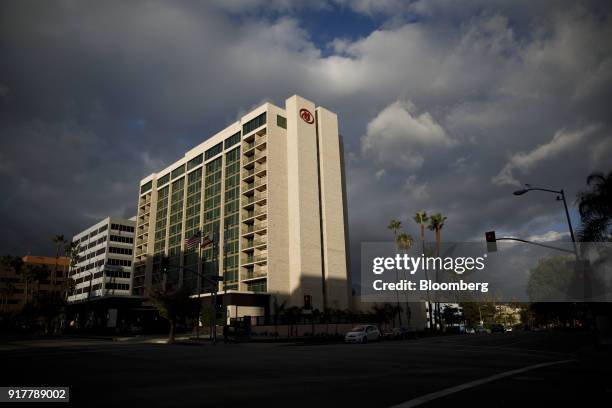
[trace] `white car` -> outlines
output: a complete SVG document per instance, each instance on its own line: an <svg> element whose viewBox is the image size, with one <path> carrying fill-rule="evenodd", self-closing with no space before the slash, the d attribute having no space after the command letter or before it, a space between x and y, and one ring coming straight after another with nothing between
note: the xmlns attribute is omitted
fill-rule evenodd
<svg viewBox="0 0 612 408"><path fill-rule="evenodd" d="M379 329L374 325L361 325L355 327L345 335L345 343L365 343L369 341L379 341L381 336Z"/></svg>

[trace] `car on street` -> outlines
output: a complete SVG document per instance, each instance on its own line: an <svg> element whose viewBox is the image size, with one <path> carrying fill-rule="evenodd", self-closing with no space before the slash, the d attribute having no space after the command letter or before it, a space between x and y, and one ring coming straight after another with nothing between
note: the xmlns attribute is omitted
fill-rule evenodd
<svg viewBox="0 0 612 408"><path fill-rule="evenodd" d="M345 343L366 343L369 341L380 341L381 333L377 326L373 325L360 325L353 328L345 334Z"/></svg>
<svg viewBox="0 0 612 408"><path fill-rule="evenodd" d="M476 330L472 327L466 327L465 332L467 334L475 334L476 332Z"/></svg>
<svg viewBox="0 0 612 408"><path fill-rule="evenodd" d="M487 334L490 332L484 326L480 325L481 326L477 326L475 330L476 334Z"/></svg>

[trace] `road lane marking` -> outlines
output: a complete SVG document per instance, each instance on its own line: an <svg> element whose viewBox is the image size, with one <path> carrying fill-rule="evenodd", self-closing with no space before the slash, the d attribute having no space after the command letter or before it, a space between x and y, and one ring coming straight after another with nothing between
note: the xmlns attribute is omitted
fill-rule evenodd
<svg viewBox="0 0 612 408"><path fill-rule="evenodd" d="M484 378L448 388L418 397L393 406L390 408L406 408L415 407L426 403L464 390L482 385L493 381L523 373L540 368L577 361L574 359L569 359L537 364L514 370L504 372L487 377Z"/></svg>

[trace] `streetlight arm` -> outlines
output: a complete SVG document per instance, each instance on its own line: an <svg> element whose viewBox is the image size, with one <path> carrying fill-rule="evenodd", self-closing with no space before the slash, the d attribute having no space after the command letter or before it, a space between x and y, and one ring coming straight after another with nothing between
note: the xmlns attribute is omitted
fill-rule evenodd
<svg viewBox="0 0 612 408"><path fill-rule="evenodd" d="M529 187L531 188L527 188L526 191L543 191L558 194L563 194L563 190L558 190L560 191L550 189L542 188L535 188Z"/></svg>

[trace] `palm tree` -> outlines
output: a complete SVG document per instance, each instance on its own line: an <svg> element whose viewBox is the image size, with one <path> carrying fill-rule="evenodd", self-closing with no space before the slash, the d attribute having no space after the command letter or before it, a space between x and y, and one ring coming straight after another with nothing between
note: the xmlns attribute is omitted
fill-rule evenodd
<svg viewBox="0 0 612 408"><path fill-rule="evenodd" d="M439 256L440 251L441 235L441 231L444 225L444 221L448 218L439 213L433 215L429 218L429 222L428 229L435 232L436 246L436 255Z"/></svg>
<svg viewBox="0 0 612 408"><path fill-rule="evenodd" d="M612 240L612 170L606 175L600 172L593 173L588 176L586 182L591 189L587 191L583 191L578 194L578 201L579 212L581 216L581 227L579 231L579 240L585 242L608 241Z"/></svg>
<svg viewBox="0 0 612 408"><path fill-rule="evenodd" d="M398 233L401 228L401 222L397 220L393 219L391 219L387 227L389 229L393 231L394 237L398 238L397 237Z"/></svg>
<svg viewBox="0 0 612 408"><path fill-rule="evenodd" d="M415 214L414 221L419 225L420 229L420 237L423 247L423 253L425 250L424 245L425 239L425 224L429 219L425 211L420 211Z"/></svg>
<svg viewBox="0 0 612 408"><path fill-rule="evenodd" d="M440 256L441 233L444 223L447 218L440 213L436 213L429 217L429 222L428 229L435 232L436 246L436 256ZM435 311L438 323L440 320L441 315L440 310L440 306L439 302L435 302ZM438 271L436 268L436 282L438 279Z"/></svg>
<svg viewBox="0 0 612 408"><path fill-rule="evenodd" d="M404 232L397 234L396 240L396 244L399 249L406 250L412 247L414 241L413 237L409 234Z"/></svg>
<svg viewBox="0 0 612 408"><path fill-rule="evenodd" d="M399 247L398 240L398 234L401 229L401 222L395 219L391 219L387 227L389 229L393 232L394 236L394 240L396 244L397 247ZM396 291L397 305L398 309L400 307L399 298L399 292ZM399 278L398 272L396 268L396 283L398 282ZM399 316L399 325L401 326L402 323L401 318L401 313Z"/></svg>
<svg viewBox="0 0 612 408"><path fill-rule="evenodd" d="M75 268L78 262L79 248L79 244L76 242L66 242L64 246L64 250L65 254L69 261L69 269L72 270ZM69 296L74 288L74 281L69 272L64 281L64 286L63 290L64 292L64 296Z"/></svg>
<svg viewBox="0 0 612 408"><path fill-rule="evenodd" d="M56 235L52 237L52 241L56 246L56 257L54 270L52 272L51 277L52 287L55 288L56 278L58 268L59 264L59 260L60 254L67 242L63 234L59 234L61 235Z"/></svg>

